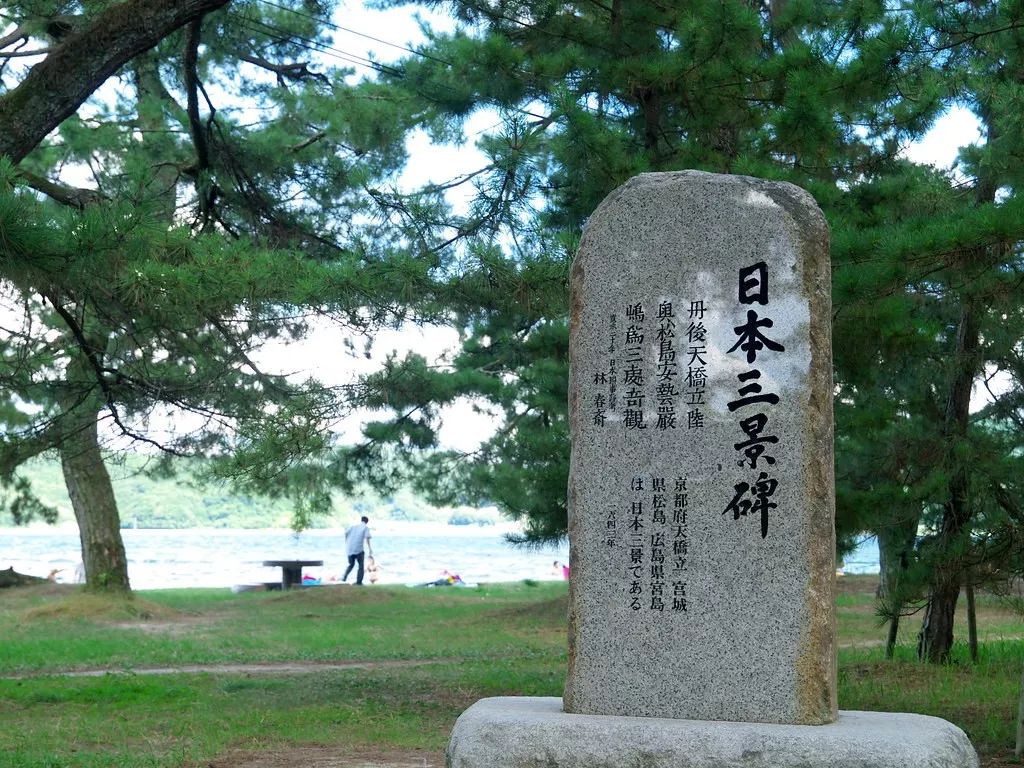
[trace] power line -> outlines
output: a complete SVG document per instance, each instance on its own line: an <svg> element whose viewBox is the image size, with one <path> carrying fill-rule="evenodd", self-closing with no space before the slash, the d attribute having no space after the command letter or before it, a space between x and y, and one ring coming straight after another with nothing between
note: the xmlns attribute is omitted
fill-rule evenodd
<svg viewBox="0 0 1024 768"><path fill-rule="evenodd" d="M353 29L336 24L328 19L293 9L279 4L270 0L257 0L265 5L311 20L331 29L347 32L444 65L452 68L456 66L452 61L418 50L363 33ZM526 85L531 85L532 77L527 73L513 71L506 73L512 78ZM521 109L513 108L513 110L537 119L544 119L543 117ZM388 66L367 58L358 57L368 62L375 68ZM392 67L392 73L399 77L405 76L396 68ZM252 20L261 25L273 29L273 27L265 22L257 20ZM306 38L299 38L315 45L323 45ZM580 105L584 110L597 113L585 105Z"/></svg>
<svg viewBox="0 0 1024 768"><path fill-rule="evenodd" d="M250 30L264 35L280 42L290 43L310 51L334 57L357 66L361 66L375 71L400 77L405 76L400 69L379 63L371 59L339 49L329 45L282 30L258 19L242 17L241 21Z"/></svg>
<svg viewBox="0 0 1024 768"><path fill-rule="evenodd" d="M334 30L346 32L400 50L449 66L455 66L450 61L398 44L337 24L329 20L284 6L269 0L258 0L265 5L270 6L316 22Z"/></svg>
<svg viewBox="0 0 1024 768"><path fill-rule="evenodd" d="M261 20L244 16L239 19L249 30L266 36L279 42L286 42L307 50L336 58L345 62L373 70L406 81L406 73L400 68L384 64L278 28ZM537 120L546 120L547 118L519 107L503 107L509 110ZM407 80L406 85L412 91L424 99L442 105L441 100L409 85ZM463 95L450 86L438 82L438 87L458 96ZM324 19L306 14L298 14L327 25L333 26ZM260 0L261 2L281 8L269 0ZM452 66L449 62L435 58L436 61ZM431 57L412 51L418 55Z"/></svg>

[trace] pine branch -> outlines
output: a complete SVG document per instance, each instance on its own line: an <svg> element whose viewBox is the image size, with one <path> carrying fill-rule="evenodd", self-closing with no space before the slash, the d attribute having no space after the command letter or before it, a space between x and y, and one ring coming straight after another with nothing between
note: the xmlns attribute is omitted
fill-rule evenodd
<svg viewBox="0 0 1024 768"><path fill-rule="evenodd" d="M288 148L290 152L295 153L318 142L326 137L326 131L320 130L308 138Z"/></svg>
<svg viewBox="0 0 1024 768"><path fill-rule="evenodd" d="M28 186L61 204L81 210L88 206L102 201L107 198L97 190L74 187L58 183L24 169L19 169L18 174Z"/></svg>
<svg viewBox="0 0 1024 768"><path fill-rule="evenodd" d="M279 85L283 87L287 85L286 80L293 80L298 81L311 79L319 81L329 85L329 80L324 74L311 71L307 62L275 63L261 57L247 54L238 53L239 59L275 74Z"/></svg>
<svg viewBox="0 0 1024 768"><path fill-rule="evenodd" d="M288 394L289 390L265 372L251 359L234 334L224 326L218 318L209 318L209 322L217 330L243 363L256 377L265 388L283 395Z"/></svg>
<svg viewBox="0 0 1024 768"><path fill-rule="evenodd" d="M13 43L28 39L30 35L28 31L24 25L20 25L10 33L0 39L0 49L6 48Z"/></svg>
<svg viewBox="0 0 1024 768"><path fill-rule="evenodd" d="M84 330L73 315L57 300L56 296L48 295L46 297L57 313L64 321L95 375L95 381L101 392L106 407L121 433L135 441L141 442L177 456L186 455L133 430L124 423L117 405L114 392L107 378L99 353L86 337Z"/></svg>
<svg viewBox="0 0 1024 768"><path fill-rule="evenodd" d="M183 64L183 75L187 99L187 112L189 125L197 157L197 171L202 171L209 168L209 150L205 128L202 124L199 111L199 91L200 85L197 68L198 62L198 50L201 34L201 19L196 19L188 25L185 44L185 54Z"/></svg>
<svg viewBox="0 0 1024 768"><path fill-rule="evenodd" d="M19 162L62 122L73 114L95 90L129 60L152 47L169 34L197 18L226 5L231 0L127 0L111 6L95 16L92 21L67 35L42 62L34 66L18 86L0 97L0 155L6 155L15 163Z"/></svg>
<svg viewBox="0 0 1024 768"><path fill-rule="evenodd" d="M27 51L22 51L18 50L0 53L0 59L6 59L26 57L34 57L47 55L53 52L54 48L43 48L41 49L35 49Z"/></svg>
<svg viewBox="0 0 1024 768"><path fill-rule="evenodd" d="M977 43L981 39L1006 32L1014 32L1024 28L1024 21L1014 21L1003 26L978 32L969 32L958 30L940 29L940 31L954 39L944 44L935 46L923 46L914 52L934 54Z"/></svg>

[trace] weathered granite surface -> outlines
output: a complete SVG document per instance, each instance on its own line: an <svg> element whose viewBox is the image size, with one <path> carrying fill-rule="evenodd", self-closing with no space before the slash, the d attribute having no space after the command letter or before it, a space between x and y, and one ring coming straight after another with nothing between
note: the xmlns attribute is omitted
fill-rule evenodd
<svg viewBox="0 0 1024 768"><path fill-rule="evenodd" d="M570 656L564 709L574 713L803 724L828 723L836 717L834 627L834 495L828 227L810 195L789 184L687 171L639 175L611 194L589 220L572 272L570 411L572 438L569 502L572 578L570 584Z"/></svg>
<svg viewBox="0 0 1024 768"><path fill-rule="evenodd" d="M841 711L833 724L818 726L721 722L565 714L559 698L535 697L482 699L464 712L455 725L448 749L448 768L807 768L812 765L830 768L977 768L977 755L963 731L946 721L923 715Z"/></svg>

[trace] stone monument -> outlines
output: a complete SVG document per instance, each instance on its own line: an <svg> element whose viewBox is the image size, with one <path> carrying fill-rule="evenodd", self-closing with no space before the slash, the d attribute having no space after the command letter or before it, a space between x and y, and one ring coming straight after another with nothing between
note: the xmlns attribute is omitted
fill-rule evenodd
<svg viewBox="0 0 1024 768"><path fill-rule="evenodd" d="M573 445L569 487L571 553L570 656L564 708L567 712L739 721L820 724L836 719L833 585L834 541L830 287L827 226L813 199L796 187L731 176L683 173L640 175L608 197L589 222L572 271L570 415Z"/></svg>
<svg viewBox="0 0 1024 768"><path fill-rule="evenodd" d="M456 723L447 755L450 768L667 768L727 766L878 766L976 767L978 758L963 732L943 720L918 715L837 711L834 626L834 502L828 225L811 197L791 184L686 171L639 175L607 197L588 222L572 271L570 410L572 445L569 488L569 521L571 552L569 666L564 698L497 698L477 702Z"/></svg>

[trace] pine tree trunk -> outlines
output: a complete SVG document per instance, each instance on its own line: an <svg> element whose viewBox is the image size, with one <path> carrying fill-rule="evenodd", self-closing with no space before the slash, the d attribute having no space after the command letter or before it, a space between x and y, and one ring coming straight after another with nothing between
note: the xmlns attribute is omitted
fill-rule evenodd
<svg viewBox="0 0 1024 768"><path fill-rule="evenodd" d="M922 660L934 663L945 663L949 661L954 639L953 629L956 603L959 597L960 585L958 578L947 578L947 582L940 584L933 582L918 642L918 656ZM954 575L946 573L947 577Z"/></svg>
<svg viewBox="0 0 1024 768"><path fill-rule="evenodd" d="M898 633L900 616L896 614L890 617L885 650L885 658L889 660L893 659Z"/></svg>
<svg viewBox="0 0 1024 768"><path fill-rule="evenodd" d="M972 512L969 495L969 463L959 450L967 439L970 397L978 366L977 360L980 336L977 318L970 301L965 300L962 307L956 343L954 374L948 398L943 430L949 449L949 496L945 507L940 531L934 546L938 556L933 558L931 580L927 606L918 644L919 658L934 663L944 663L949 660L953 642L953 622L962 579L962 559L954 554L969 528Z"/></svg>
<svg viewBox="0 0 1024 768"><path fill-rule="evenodd" d="M98 442L97 413L93 412L90 418L75 416L79 427L64 438L60 451L63 474L79 529L86 582L90 589L108 591L130 591L127 567L127 560L120 532L120 520L110 477L105 466Z"/></svg>
<svg viewBox="0 0 1024 768"><path fill-rule="evenodd" d="M1017 758L1024 756L1024 670L1022 670L1021 683L1021 692L1018 707L1017 722L1015 752L1014 753Z"/></svg>
<svg viewBox="0 0 1024 768"><path fill-rule="evenodd" d="M969 459L964 452L968 435L971 391L976 378L984 366L979 354L980 332L976 306L984 308L985 298L966 292L961 299L961 311L954 353L954 368L944 415L943 433L949 452L949 492L936 545L938 557L934 558L929 598L918 644L919 657L930 662L948 662L953 641L953 623L964 563L956 553L969 535L972 516L969 481ZM999 185L989 165L979 172L974 191L975 201L979 206L994 203ZM967 272L972 265L985 263L989 257L987 244L960 253L948 266ZM992 115L992 104L983 98L977 107L989 144L998 139L998 130Z"/></svg>
<svg viewBox="0 0 1024 768"><path fill-rule="evenodd" d="M967 613L970 657L973 663L977 663L978 659L978 645L975 594L973 583L969 580L965 587L967 602Z"/></svg>
<svg viewBox="0 0 1024 768"><path fill-rule="evenodd" d="M885 655L887 659L893 658L896 643L901 611L906 602L906 577L915 543L919 521L919 515L913 511L900 515L888 525L879 528L875 533L879 549L880 573L877 596L889 620L889 630L887 636Z"/></svg>

